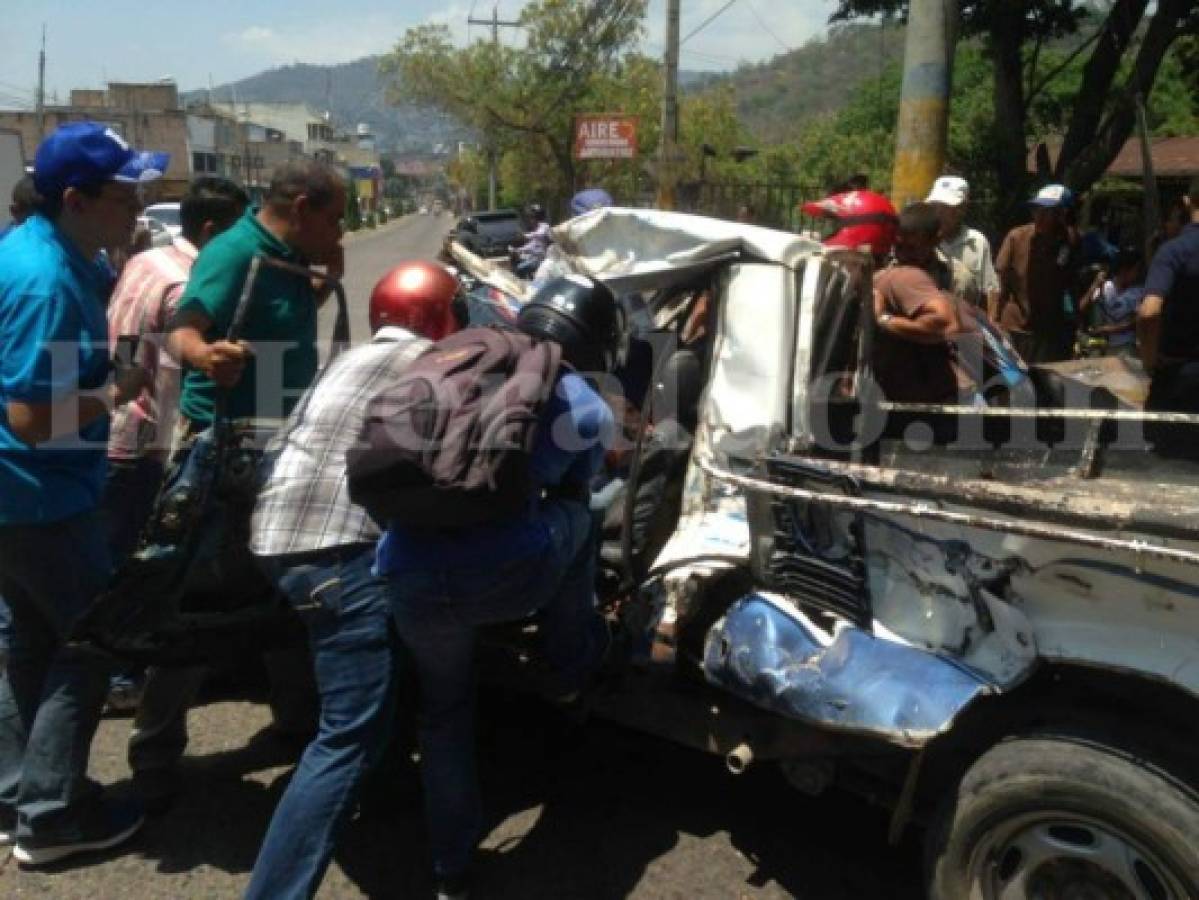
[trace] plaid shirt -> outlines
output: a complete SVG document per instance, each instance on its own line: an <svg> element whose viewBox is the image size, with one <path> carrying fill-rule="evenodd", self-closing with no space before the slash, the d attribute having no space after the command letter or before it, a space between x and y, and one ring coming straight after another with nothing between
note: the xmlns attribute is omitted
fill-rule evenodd
<svg viewBox="0 0 1199 900"><path fill-rule="evenodd" d="M350 502L346 480L346 455L361 433L368 401L394 380L430 343L400 328L382 328L370 344L347 352L334 361L297 406L279 434L267 447L265 461L267 475L254 509L250 550L261 557L293 554L377 541L382 533L364 510Z"/></svg>

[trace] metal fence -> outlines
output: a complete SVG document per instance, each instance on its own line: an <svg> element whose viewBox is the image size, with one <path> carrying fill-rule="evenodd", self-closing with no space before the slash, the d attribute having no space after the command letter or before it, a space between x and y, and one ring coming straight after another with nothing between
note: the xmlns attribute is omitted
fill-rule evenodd
<svg viewBox="0 0 1199 900"><path fill-rule="evenodd" d="M679 205L682 210L736 221L743 210L752 224L784 230L797 231L818 228L816 221L800 212L802 204L823 197L826 193L822 187L814 184L770 183L700 182L681 188L678 195Z"/></svg>

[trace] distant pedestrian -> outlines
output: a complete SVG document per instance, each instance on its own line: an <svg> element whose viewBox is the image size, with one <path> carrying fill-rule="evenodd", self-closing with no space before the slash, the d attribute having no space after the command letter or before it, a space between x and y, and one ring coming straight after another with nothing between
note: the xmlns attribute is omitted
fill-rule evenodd
<svg viewBox="0 0 1199 900"><path fill-rule="evenodd" d="M977 295L983 308L990 308L998 296L999 284L993 263L990 242L981 232L965 225L965 218L969 204L969 183L959 176L944 176L937 179L926 201L936 207L941 221L941 237L940 250L946 256L963 264L974 279Z"/></svg>
<svg viewBox="0 0 1199 900"><path fill-rule="evenodd" d="M113 847L130 837L142 824L141 809L109 799L86 775L88 753L108 686L109 664L97 651L69 643L73 627L110 576L110 559L99 507L105 472L109 409L136 396L147 382L145 371L133 365L118 366L113 381L103 303L103 277L95 262L101 247L130 240L141 205L137 183L162 175L167 155L137 152L109 127L90 122L65 124L43 141L36 154L36 188L42 199L39 210L0 245L0 589L12 612L11 646L5 679L0 680L0 842L16 844L13 857L26 866L50 863L84 851Z"/></svg>
<svg viewBox="0 0 1199 900"><path fill-rule="evenodd" d="M1073 193L1063 185L1053 184L1040 189L1030 202L1033 212L1033 222L1012 229L1005 238L996 259L1000 288L991 316L1009 335L1018 352L1028 363L1045 363L1069 359L1072 355L1073 337L1070 316L1067 311L1067 296L1074 282L1078 261L1077 235L1069 228L1066 214L1073 202Z"/></svg>

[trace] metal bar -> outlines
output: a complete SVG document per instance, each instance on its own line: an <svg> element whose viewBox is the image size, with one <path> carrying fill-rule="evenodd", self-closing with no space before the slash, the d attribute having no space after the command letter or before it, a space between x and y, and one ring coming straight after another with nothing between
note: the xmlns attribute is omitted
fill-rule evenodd
<svg viewBox="0 0 1199 900"><path fill-rule="evenodd" d="M1167 423L1199 425L1199 414L1148 412L1131 410L1052 409L1008 407L1000 408L980 408L971 406L897 403L883 401L876 404L876 408L884 412L908 412L979 416L993 418L1021 418L1163 422Z"/></svg>
<svg viewBox="0 0 1199 900"><path fill-rule="evenodd" d="M901 515L943 522L965 528L975 528L1059 542L1076 543L1100 550L1122 552L1199 567L1199 553L1153 544L1146 541L1104 537L1086 532L1065 530L1059 527L966 514L940 509L927 502L906 503L833 494L780 485L734 473L718 467L708 453L695 458L699 468L714 479L753 492L762 493L863 512L890 515Z"/></svg>

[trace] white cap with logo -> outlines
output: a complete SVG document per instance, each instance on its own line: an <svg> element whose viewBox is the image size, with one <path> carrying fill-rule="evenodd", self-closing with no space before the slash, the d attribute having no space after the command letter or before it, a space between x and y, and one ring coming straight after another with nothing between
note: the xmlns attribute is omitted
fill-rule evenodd
<svg viewBox="0 0 1199 900"><path fill-rule="evenodd" d="M932 203L939 203L951 206L959 206L967 201L969 193L969 185L965 179L957 176L944 176L937 179L925 202Z"/></svg>

